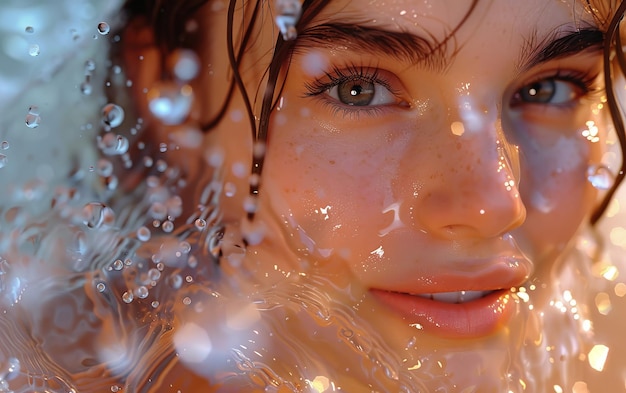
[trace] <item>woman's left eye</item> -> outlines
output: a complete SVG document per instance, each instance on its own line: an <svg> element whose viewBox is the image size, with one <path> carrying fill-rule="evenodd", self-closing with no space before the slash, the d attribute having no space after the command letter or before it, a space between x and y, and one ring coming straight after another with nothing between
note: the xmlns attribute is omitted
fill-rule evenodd
<svg viewBox="0 0 626 393"><path fill-rule="evenodd" d="M586 94L588 89L575 81L553 78L549 78L540 80L527 85L518 90L514 95L512 101L512 105L533 104L547 104L556 105L569 103L577 99Z"/></svg>
<svg viewBox="0 0 626 393"><path fill-rule="evenodd" d="M351 106L379 106L392 104L397 101L396 97L386 87L379 83L363 79L358 78L340 82L331 87L327 91L328 95L343 104Z"/></svg>

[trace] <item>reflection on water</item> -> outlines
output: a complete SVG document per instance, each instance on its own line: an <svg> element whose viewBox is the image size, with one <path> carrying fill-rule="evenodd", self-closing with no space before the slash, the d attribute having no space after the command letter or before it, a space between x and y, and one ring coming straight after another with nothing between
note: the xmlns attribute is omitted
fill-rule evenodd
<svg viewBox="0 0 626 393"><path fill-rule="evenodd" d="M0 176L4 191L0 203L0 392L196 392L200 391L291 392L588 392L588 386L624 386L619 354L620 342L606 325L618 320L625 291L616 266L604 259L590 271L586 237L581 240L579 256L554 284L534 281L516 291L520 314L510 327L487 339L464 342L442 340L393 319L355 283L341 265L330 271L313 267L287 273L279 283L263 284L264 271L248 269L241 261L246 252L237 239L226 239L219 264L217 243L221 238L219 194L234 192L220 182L220 160L209 157L204 176L188 180L167 151L196 145L194 133L187 133L169 144L142 138L142 120L135 117L130 106L103 97L131 85L120 68L106 58L107 44L119 41L104 20L107 10L89 2L77 2L76 7L86 7L83 16L59 28L68 45L55 46L43 33L45 25L54 32L58 26L44 18L49 4L28 11L10 2L1 7L25 18L2 31L4 54L14 64L10 72L22 83L7 90L13 102L2 102ZM164 91L155 98L180 97L181 91ZM175 117L188 111L187 101L175 108ZM44 59L58 63L28 63ZM24 63L25 74L15 71ZM194 70L182 69L183 77Z"/></svg>

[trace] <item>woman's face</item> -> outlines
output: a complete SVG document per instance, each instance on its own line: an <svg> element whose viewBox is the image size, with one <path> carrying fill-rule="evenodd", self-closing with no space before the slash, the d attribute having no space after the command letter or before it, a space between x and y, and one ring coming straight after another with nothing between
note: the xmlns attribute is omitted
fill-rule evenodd
<svg viewBox="0 0 626 393"><path fill-rule="evenodd" d="M282 244L299 257L323 268L343 261L366 289L408 323L445 336L466 337L487 335L506 323L514 312L516 299L509 289L524 285L531 276L549 268L562 253L593 206L597 195L587 179L589 166L600 163L602 118L600 34L591 15L575 2L535 0L523 1L479 1L470 13L471 1L359 1L334 0L300 32L278 104L271 119L257 219L269 227L280 226ZM276 236L268 235L268 241L250 249L276 251Z"/></svg>

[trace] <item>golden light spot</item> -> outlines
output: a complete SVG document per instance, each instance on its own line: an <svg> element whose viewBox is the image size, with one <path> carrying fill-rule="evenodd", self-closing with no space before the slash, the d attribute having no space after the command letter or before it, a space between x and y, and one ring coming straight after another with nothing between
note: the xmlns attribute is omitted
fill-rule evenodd
<svg viewBox="0 0 626 393"><path fill-rule="evenodd" d="M315 392L320 393L324 392L329 388L330 384L330 383L329 379L325 376L317 376L311 381L307 381L313 390Z"/></svg>
<svg viewBox="0 0 626 393"><path fill-rule="evenodd" d="M609 347L600 344L594 346L591 350L588 355L588 361L591 367L595 370L599 371L603 371L607 356L609 351Z"/></svg>
<svg viewBox="0 0 626 393"><path fill-rule="evenodd" d="M612 265L610 265L603 269L602 276L606 279L610 281L614 281L618 276L619 275L619 271L616 266Z"/></svg>
<svg viewBox="0 0 626 393"><path fill-rule="evenodd" d="M609 233L609 237L611 241L614 245L619 246L623 248L626 248L626 230L622 227L613 227Z"/></svg>
<svg viewBox="0 0 626 393"><path fill-rule="evenodd" d="M616 295L620 297L624 297L626 294L626 284L622 283L619 283L615 285L614 291Z"/></svg>
<svg viewBox="0 0 626 393"><path fill-rule="evenodd" d="M454 135L460 136L464 134L464 132L465 132L463 123L456 121L451 124L451 130Z"/></svg>
<svg viewBox="0 0 626 393"><path fill-rule="evenodd" d="M590 332L592 329L592 324L590 320L584 320L582 324L582 327L583 331L588 332Z"/></svg>
<svg viewBox="0 0 626 393"><path fill-rule="evenodd" d="M596 295L595 300L595 304L598 310L601 314L606 315L611 311L612 307L609 295L607 293L601 292Z"/></svg>
<svg viewBox="0 0 626 393"><path fill-rule="evenodd" d="M589 391L586 383L581 381L578 381L574 383L573 388L573 393L588 393Z"/></svg>
<svg viewBox="0 0 626 393"><path fill-rule="evenodd" d="M554 385L553 388L555 393L563 393L563 389L558 385Z"/></svg>

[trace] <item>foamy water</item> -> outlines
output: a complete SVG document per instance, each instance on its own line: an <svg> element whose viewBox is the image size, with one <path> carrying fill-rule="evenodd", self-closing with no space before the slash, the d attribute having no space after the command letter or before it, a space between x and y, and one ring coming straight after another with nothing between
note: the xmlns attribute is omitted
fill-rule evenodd
<svg viewBox="0 0 626 393"><path fill-rule="evenodd" d="M590 254L596 246L591 237L583 237L562 269L556 269L551 283L532 279L526 287L517 289L518 315L509 328L485 339L462 342L429 336L418 328L404 325L367 295L344 266L301 266L277 282L265 283L264 276L272 272L249 268L252 259L236 238L226 243L218 263L218 242L222 235L219 205L223 195L234 191L220 181L220 160L208 154L202 176L190 180L169 153L186 142L159 141L142 134L143 122L122 98L111 103L111 88L122 90L132 84L119 65L107 58L108 48L117 42L111 10L98 2L65 2L55 10L44 2L29 10L15 1L0 6L4 29L0 32L5 68L0 82L6 87L0 118L0 180L3 190L0 200L0 392L334 392L623 392L626 345L621 338L624 322L626 286L621 275L623 243L619 202L609 212L610 219L602 230L610 241L603 256L592 266ZM50 39L50 32L58 32L57 42ZM75 18L60 19L66 12Z"/></svg>

